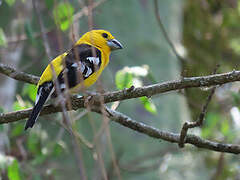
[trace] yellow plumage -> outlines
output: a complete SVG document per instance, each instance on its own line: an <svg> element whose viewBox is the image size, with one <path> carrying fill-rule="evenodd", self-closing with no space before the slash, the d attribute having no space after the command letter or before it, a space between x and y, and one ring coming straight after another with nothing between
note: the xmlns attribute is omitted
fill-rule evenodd
<svg viewBox="0 0 240 180"><path fill-rule="evenodd" d="M94 84L101 74L104 69L108 64L109 62L109 58L111 50L111 48L107 45L106 40L102 38L102 37L98 35L104 33L108 34L108 39L114 39L114 35L113 37L110 32L103 30L93 30L83 35L75 44L75 45L86 44L93 46L100 50L102 55L102 61L103 63L98 71L94 73L85 80L84 81L84 85L85 87L89 87ZM64 67L63 62L64 58L67 54L66 52L61 55L57 56L51 63L57 76L60 74ZM48 81L53 80L53 75L51 65L49 64L42 74L38 83L38 86ZM81 89L78 87L74 87L71 92L77 92L73 89Z"/></svg>
<svg viewBox="0 0 240 180"><path fill-rule="evenodd" d="M57 77L62 71L64 67L62 63L64 58L67 54L66 52L61 55L57 56L46 68L43 72L41 76L37 86L41 85L45 82L50 81L54 79L52 70L51 65L52 65L56 74Z"/></svg>
<svg viewBox="0 0 240 180"><path fill-rule="evenodd" d="M53 68L57 79L61 89L65 89L65 84L63 80L63 72L66 72L68 84L70 88L70 93L77 93L81 88L79 87L83 84L85 88L93 85L97 80L106 66L108 65L111 51L117 49L122 49L122 44L113 37L110 32L103 30L93 30L84 34L74 45L72 49L56 57L46 68L43 72L38 83L38 91L34 108L30 117L26 124L25 129L33 126L45 102L49 96L51 91L54 90L54 75L52 69ZM79 82L79 78L76 77L79 76L79 70L82 75L83 83Z"/></svg>

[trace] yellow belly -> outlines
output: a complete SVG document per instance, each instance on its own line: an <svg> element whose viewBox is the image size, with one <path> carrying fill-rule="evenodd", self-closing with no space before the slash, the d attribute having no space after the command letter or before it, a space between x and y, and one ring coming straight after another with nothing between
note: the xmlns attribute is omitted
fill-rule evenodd
<svg viewBox="0 0 240 180"><path fill-rule="evenodd" d="M100 70L96 72L91 75L86 79L84 80L83 85L84 83L84 88L87 88L93 85L97 80L101 74L103 69L102 67L102 69L98 69ZM81 85L82 87L82 83L81 83L76 86L70 89L70 92L73 93L77 93L81 91L82 90Z"/></svg>
<svg viewBox="0 0 240 180"><path fill-rule="evenodd" d="M110 52L106 54L103 51L102 53L102 64L99 70L91 75L86 79L84 80L83 85L84 83L84 88L87 88L94 84L101 74L102 72L109 62L109 58ZM68 53L62 53L64 54L60 55L54 59L51 63L53 66L57 77L62 71L64 67L62 63L63 61L63 60L67 54ZM43 84L45 82L51 81L54 79L53 76L51 65L49 64L42 74L38 83L38 86ZM73 93L77 93L83 89L81 87L82 83L81 83L76 86L70 89L70 92Z"/></svg>

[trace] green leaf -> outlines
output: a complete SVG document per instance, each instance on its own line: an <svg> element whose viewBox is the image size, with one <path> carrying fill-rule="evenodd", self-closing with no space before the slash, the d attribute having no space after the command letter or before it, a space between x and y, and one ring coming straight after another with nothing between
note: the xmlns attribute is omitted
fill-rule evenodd
<svg viewBox="0 0 240 180"><path fill-rule="evenodd" d="M37 93L37 89L36 85L29 84L25 84L23 89L23 93L21 94L26 95L33 101L35 101L36 95Z"/></svg>
<svg viewBox="0 0 240 180"><path fill-rule="evenodd" d="M7 45L7 40L4 32L2 28L0 28L0 46L6 47Z"/></svg>
<svg viewBox="0 0 240 180"><path fill-rule="evenodd" d="M8 176L9 180L21 180L20 174L18 161L15 159L14 159L12 163L8 166Z"/></svg>
<svg viewBox="0 0 240 180"><path fill-rule="evenodd" d="M5 0L8 5L11 6L15 3L15 0Z"/></svg>
<svg viewBox="0 0 240 180"><path fill-rule="evenodd" d="M21 110L32 107L32 104L28 101L24 101L24 104L20 103L19 101L15 101L13 105L13 110L17 111L20 110Z"/></svg>
<svg viewBox="0 0 240 180"><path fill-rule="evenodd" d="M25 107L21 105L18 101L15 101L13 104L13 110L16 111L22 110L26 108Z"/></svg>
<svg viewBox="0 0 240 180"><path fill-rule="evenodd" d="M155 115L157 114L157 110L155 105L151 100L146 97L141 97L139 98L141 102L144 106L145 109L149 112Z"/></svg>
<svg viewBox="0 0 240 180"><path fill-rule="evenodd" d="M56 24L60 26L60 28L62 31L66 31L69 28L73 21L73 17L74 9L70 3L66 2L61 2L63 3L60 3L54 8L53 13L54 19Z"/></svg>
<svg viewBox="0 0 240 180"><path fill-rule="evenodd" d="M117 72L115 77L115 81L117 88L121 90L125 88L130 88L133 84L133 75L130 73L123 70L121 70Z"/></svg>

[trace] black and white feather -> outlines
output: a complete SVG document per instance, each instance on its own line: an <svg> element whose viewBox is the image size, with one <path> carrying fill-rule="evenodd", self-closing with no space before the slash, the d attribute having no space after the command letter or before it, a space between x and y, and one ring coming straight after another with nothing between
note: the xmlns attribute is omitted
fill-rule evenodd
<svg viewBox="0 0 240 180"><path fill-rule="evenodd" d="M29 128L29 127L33 127L37 119L44 104L48 98L50 94L53 89L53 82L46 82L41 85L40 85L38 89L36 98L35 103L35 105L29 118L25 126L25 130Z"/></svg>
<svg viewBox="0 0 240 180"><path fill-rule="evenodd" d="M100 68L102 62L101 59L101 51L96 48L86 44L80 44L82 45L77 45L70 50L63 61L65 62L65 67L62 72L58 75L57 80L59 84L60 90L63 91L66 89L66 86L64 78L64 73L66 76L65 78L67 81L68 88L72 88L79 84L81 81L86 79L90 76ZM53 92L53 97L56 97L57 94L54 87L53 81L48 81L50 82L45 82L39 86L35 103L35 105L31 114L26 124L25 129L25 130L34 125L37 119L44 104ZM79 76L81 75L82 77Z"/></svg>
<svg viewBox="0 0 240 180"><path fill-rule="evenodd" d="M96 48L86 44L82 44L74 47L69 51L65 59L65 62L66 66L65 71L61 72L59 76L58 77L58 81L60 85L61 90L64 90L66 86L64 85L65 83L63 76L64 72L66 75L66 77L69 88L73 88L74 87L82 81L80 80L85 80L100 68L102 62L101 61L101 52Z"/></svg>

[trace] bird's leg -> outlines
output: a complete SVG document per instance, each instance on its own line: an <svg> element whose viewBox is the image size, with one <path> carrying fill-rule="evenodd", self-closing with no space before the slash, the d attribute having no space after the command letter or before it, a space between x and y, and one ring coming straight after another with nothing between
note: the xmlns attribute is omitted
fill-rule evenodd
<svg viewBox="0 0 240 180"><path fill-rule="evenodd" d="M84 107L88 108L88 107L92 108L90 107L94 104L95 100L93 95L88 95L84 97Z"/></svg>

